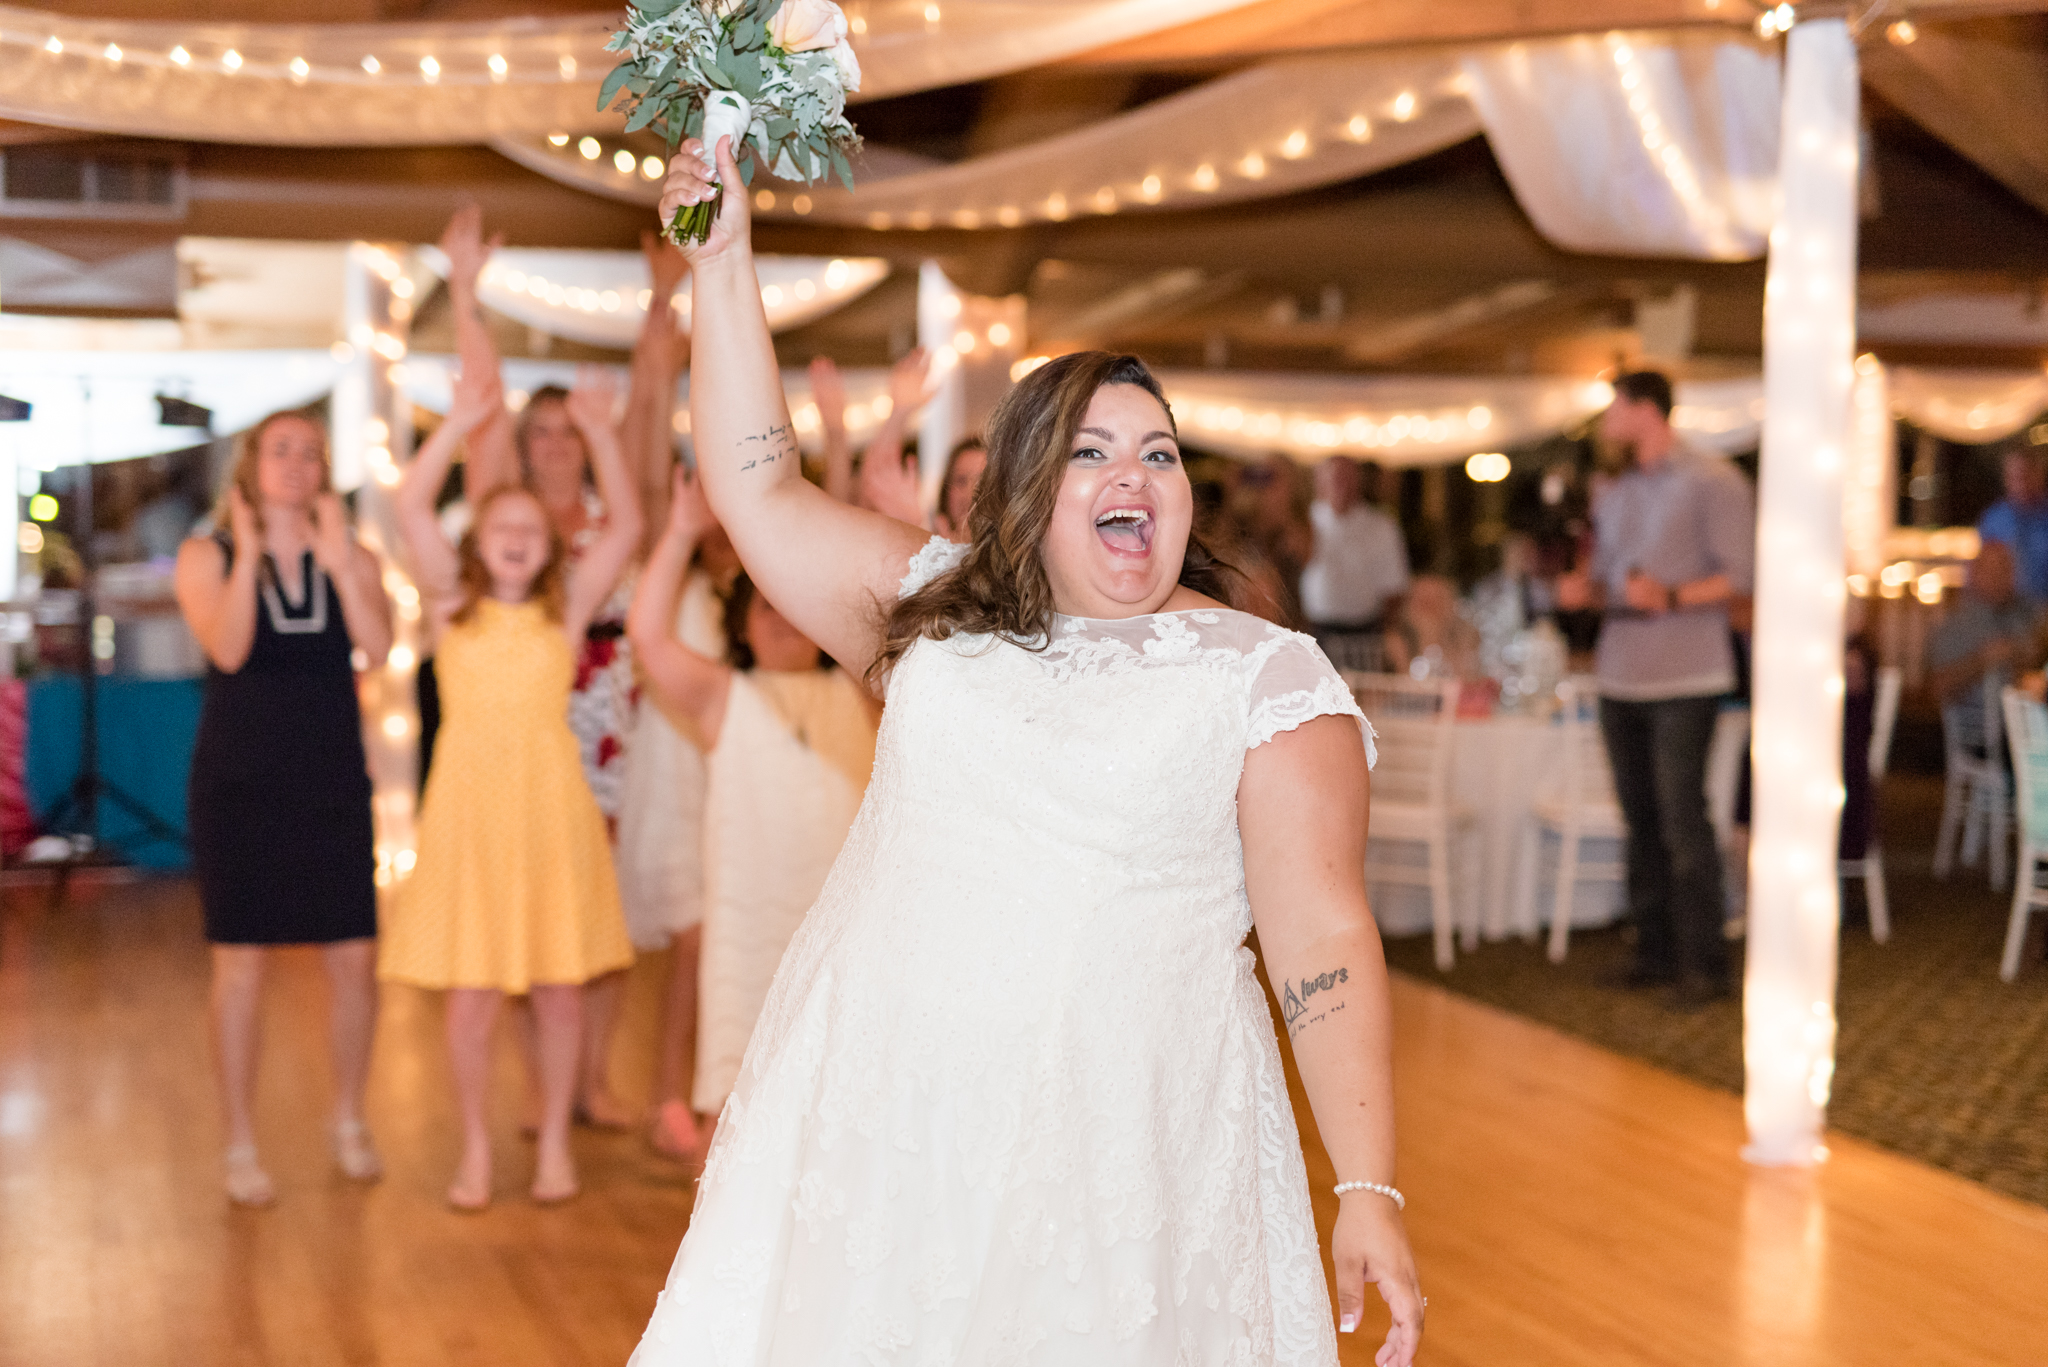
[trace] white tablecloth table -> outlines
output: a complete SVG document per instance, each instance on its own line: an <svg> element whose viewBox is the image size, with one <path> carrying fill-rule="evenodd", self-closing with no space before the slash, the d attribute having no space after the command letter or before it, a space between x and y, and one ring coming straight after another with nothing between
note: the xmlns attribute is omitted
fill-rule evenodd
<svg viewBox="0 0 2048 1367"><path fill-rule="evenodd" d="M1474 930L1490 941L1516 934L1532 935L1549 920L1558 843L1553 836L1539 845L1536 869L1522 869L1523 840L1535 805L1558 774L1564 754L1563 727L1551 721L1519 715L1502 715L1484 719L1461 719L1455 724L1450 780L1452 802L1472 815L1467 845L1452 857L1454 921L1463 937ZM1376 918L1384 934L1403 935L1429 931L1431 914L1427 889L1394 885L1375 885L1369 889ZM1573 899L1573 926L1609 925L1622 911L1619 883L1581 879ZM1515 923L1521 881L1538 878L1536 898L1526 924ZM1385 848L1377 841L1373 856L1399 862L1422 859L1421 846ZM1588 842L1582 859L1619 861L1615 842Z"/></svg>

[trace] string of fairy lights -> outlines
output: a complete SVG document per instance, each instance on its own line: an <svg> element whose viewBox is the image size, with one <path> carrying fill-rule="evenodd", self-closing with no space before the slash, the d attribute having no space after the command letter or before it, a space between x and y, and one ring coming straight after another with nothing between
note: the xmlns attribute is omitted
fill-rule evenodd
<svg viewBox="0 0 2048 1367"><path fill-rule="evenodd" d="M52 63L103 69L132 68L308 84L352 86L480 86L558 83L593 79L601 72L593 57L609 33L609 23L557 30L537 41L485 34L450 36L427 51L418 50L427 40L394 36L385 47L367 43L348 57L336 56L334 40L326 40L327 53L282 44L287 29L274 36L253 29L253 42L206 42L196 37L161 47L144 45L126 25L127 43L94 36L92 24L36 32L0 25L0 48L14 47ZM583 59L567 47L586 48Z"/></svg>
<svg viewBox="0 0 2048 1367"><path fill-rule="evenodd" d="M1322 122L1305 121L1253 136L1227 152L1215 151L1088 188L1059 188L1026 196L1014 192L1004 203L961 205L942 212L925 209L860 209L860 197L843 191L758 187L753 196L757 213L808 216L820 211L837 220L855 221L873 230L1004 229L1147 208L1187 207L1231 189L1241 193L1334 145L1370 144L1385 126L1415 123L1444 103L1469 97L1469 85L1460 73L1436 82L1412 86L1381 97L1361 96L1348 109ZM618 138L556 131L544 142L562 177L589 184L590 188L654 202L666 164ZM887 180L874 182L869 194L890 192ZM1062 175L1079 176L1079 167L1068 166Z"/></svg>

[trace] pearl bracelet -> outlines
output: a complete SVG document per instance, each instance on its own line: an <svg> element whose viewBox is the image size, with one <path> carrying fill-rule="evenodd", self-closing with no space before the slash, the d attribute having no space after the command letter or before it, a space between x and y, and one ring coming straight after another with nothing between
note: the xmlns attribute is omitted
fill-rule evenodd
<svg viewBox="0 0 2048 1367"><path fill-rule="evenodd" d="M1390 1185L1361 1181L1338 1183L1334 1188L1335 1194L1341 1198L1345 1194L1356 1191L1368 1191L1388 1197L1396 1204L1397 1210L1405 1211L1405 1198L1399 1190Z"/></svg>

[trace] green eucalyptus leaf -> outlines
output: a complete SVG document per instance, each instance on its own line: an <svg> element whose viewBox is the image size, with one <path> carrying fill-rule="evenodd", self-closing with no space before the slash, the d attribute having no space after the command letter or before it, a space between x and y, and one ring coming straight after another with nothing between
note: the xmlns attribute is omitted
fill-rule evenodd
<svg viewBox="0 0 2048 1367"><path fill-rule="evenodd" d="M617 66L608 74L600 88L596 107L601 111L607 109L618 95L620 91L636 73L634 63L626 62Z"/></svg>
<svg viewBox="0 0 2048 1367"><path fill-rule="evenodd" d="M661 111L661 106L651 101L641 102L624 125L624 132L629 133L636 132L648 126Z"/></svg>

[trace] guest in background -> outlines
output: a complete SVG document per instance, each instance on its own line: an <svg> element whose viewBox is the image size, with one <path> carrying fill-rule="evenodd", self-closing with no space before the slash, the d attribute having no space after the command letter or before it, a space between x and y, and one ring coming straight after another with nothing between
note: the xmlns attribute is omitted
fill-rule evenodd
<svg viewBox="0 0 2048 1367"><path fill-rule="evenodd" d="M786 946L819 893L852 824L873 767L879 705L863 686L824 658L818 647L781 617L742 574L725 608L726 647L721 658L694 649L675 635L677 589L699 537L716 525L694 479L678 470L668 527L649 560L628 621L653 697L706 741L708 777L704 825L707 873L695 1110L716 1117L738 1077L742 1056Z"/></svg>
<svg viewBox="0 0 2048 1367"><path fill-rule="evenodd" d="M1383 634L1387 669L1419 679L1472 679L1480 675L1480 635L1476 629L1459 615L1455 586L1448 578L1432 575L1416 576Z"/></svg>
<svg viewBox="0 0 2048 1367"><path fill-rule="evenodd" d="M568 717L577 649L641 542L638 506L610 421L613 394L599 374L587 374L563 406L595 460L608 518L572 566L564 537L537 496L519 484L479 493L472 526L458 547L449 545L432 508L457 442L499 406L494 375L465 378L447 421L421 449L395 495L396 512L430 610L445 620L440 653L445 725L420 816L418 863L391 910L379 966L385 979L449 992L446 1028L464 1136L462 1157L446 1198L458 1210L481 1210L491 1199L492 1171L488 1103L492 1032L504 996L531 996L541 1097L533 1197L540 1202L567 1200L578 1191L568 1132L578 1078L585 983L628 966L633 955L620 908L603 816L583 775Z"/></svg>
<svg viewBox="0 0 2048 1367"><path fill-rule="evenodd" d="M2010 449L2003 458L2002 470L2005 498L1989 507L1977 524L1982 543L2001 543L2010 550L2017 572L2019 593L2037 603L2048 603L2048 452L2025 448Z"/></svg>
<svg viewBox="0 0 2048 1367"><path fill-rule="evenodd" d="M1982 734L1985 680L1990 679L2002 686L2040 663L2046 608L2020 594L2014 550L2006 541L1984 540L1969 567L1965 591L1953 603L1930 637L1927 649L1931 684L1943 706L1963 715L1966 731Z"/></svg>
<svg viewBox="0 0 2048 1367"><path fill-rule="evenodd" d="M642 699L618 832L616 861L627 928L637 951L669 950L671 956L658 1026L650 1142L657 1153L691 1162L702 1155L701 1137L686 1088L696 1053L701 933L707 872L703 834L707 743L687 716L671 717L657 697ZM716 661L725 659L724 604L741 570L737 555L723 529L714 522L700 535L683 584L673 626L674 637L689 649ZM636 643L635 659L645 660Z"/></svg>
<svg viewBox="0 0 2048 1367"><path fill-rule="evenodd" d="M469 438L465 482L472 500L517 483L537 498L566 545L572 565L605 537L616 496L591 478L595 468L588 430L570 411L568 390L551 384L535 390L507 431L495 414ZM670 303L689 269L680 252L651 234L642 235L651 284L649 309L636 345L629 393L619 427L607 413L604 434L618 445L636 508L665 499L672 457L667 426L677 371L686 358ZM623 799L633 724L633 666L624 641L624 619L632 588L623 575L615 578L616 592L588 619L569 703L569 724L577 738L585 777L611 831ZM582 1122L607 1129L628 1129L636 1117L613 1093L609 1079L610 1048L625 990L623 973L592 980L583 1005L584 1054L580 1063L575 1116ZM497 241L482 239L480 214L470 205L452 219L441 245L449 260L463 375L498 376L501 361L475 301L475 283ZM518 1020L524 1038L529 1024L522 1012Z"/></svg>
<svg viewBox="0 0 2048 1367"><path fill-rule="evenodd" d="M1377 489L1362 488L1362 472L1356 460L1336 455L1323 462L1316 470L1316 497L1310 508L1314 551L1300 577L1302 610L1319 642L1341 668L1346 662L1345 641L1377 638L1410 580L1407 555L1400 530L1393 520L1367 500Z"/></svg>
<svg viewBox="0 0 2048 1367"><path fill-rule="evenodd" d="M1754 503L1747 482L1728 462L1687 450L1669 422L1674 397L1668 377L1644 370L1614 380L1615 399L1598 424L1602 439L1620 448L1625 468L1593 507L1595 541L1591 574L1566 576L1558 584L1561 607L1603 606L1606 612L1597 654L1601 722L1626 827L1628 899L1639 932L1628 985L1672 984L1678 1005L1699 1006L1730 993L1722 864L1704 792L1706 765L1721 697L1735 684L1729 625L1730 603L1751 593L1754 561Z"/></svg>
<svg viewBox="0 0 2048 1367"><path fill-rule="evenodd" d="M1229 506L1238 527L1228 537L1234 548L1233 560L1256 585L1268 590L1274 607L1270 611L1248 604L1249 609L1292 630L1306 626L1299 593L1303 572L1315 550L1315 536L1308 517L1308 473L1291 458L1275 453L1263 461L1234 467L1234 493Z"/></svg>
<svg viewBox="0 0 2048 1367"><path fill-rule="evenodd" d="M226 1190L236 1204L262 1206L275 1199L274 1185L259 1161L252 1110L259 1055L261 991L268 947L284 944L320 944L329 983L335 1097L330 1136L339 1168L354 1181L374 1181L383 1171L362 1112L378 1000L373 966L377 931L371 803L352 655L360 650L371 668L382 664L393 637L377 559L356 541L332 482L323 426L304 412L265 417L244 437L210 537L193 537L180 548L175 571L175 596L210 665L189 782L189 834L213 961L211 1014L226 1132Z"/></svg>
<svg viewBox="0 0 2048 1367"><path fill-rule="evenodd" d="M816 357L809 366L813 397L824 438L823 489L837 500L878 511L920 527L927 524L915 457L905 449L911 423L931 396L926 388L931 360L923 348L915 348L891 366L888 412L879 421L856 465L845 420L845 385L835 363L828 357Z"/></svg>
<svg viewBox="0 0 2048 1367"><path fill-rule="evenodd" d="M950 453L939 484L939 496L933 519L933 529L954 543L965 543L968 539L968 517L987 462L987 451L982 438L978 434L959 441Z"/></svg>
<svg viewBox="0 0 2048 1367"><path fill-rule="evenodd" d="M1508 638L1552 614L1555 608L1555 595L1550 580L1540 573L1539 549L1534 538L1522 532L1509 532L1500 541L1500 567L1473 587L1471 618L1483 637Z"/></svg>

